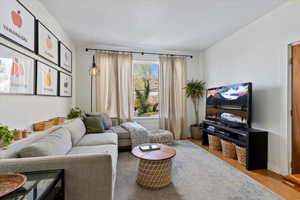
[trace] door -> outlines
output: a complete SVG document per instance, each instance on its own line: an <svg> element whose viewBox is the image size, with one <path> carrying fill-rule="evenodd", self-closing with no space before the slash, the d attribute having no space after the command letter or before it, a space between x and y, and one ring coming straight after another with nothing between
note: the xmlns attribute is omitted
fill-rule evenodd
<svg viewBox="0 0 300 200"><path fill-rule="evenodd" d="M300 172L300 44L293 46L292 47L292 174L299 174Z"/></svg>

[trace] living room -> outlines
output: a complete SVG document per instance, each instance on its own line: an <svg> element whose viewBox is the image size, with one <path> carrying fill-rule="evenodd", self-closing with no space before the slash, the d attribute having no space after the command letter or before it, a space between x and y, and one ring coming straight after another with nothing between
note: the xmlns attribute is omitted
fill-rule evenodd
<svg viewBox="0 0 300 200"><path fill-rule="evenodd" d="M232 0L224 2L218 0L208 1L112 1L4 0L0 9L0 147L0 199L13 199L23 197L29 199L103 199L107 200L164 199L184 200L203 199L300 199L300 137L298 117L298 79L300 28L298 21L300 2L283 0L247 1L240 2ZM55 178L43 187L40 183L50 175ZM244 94L247 98L242 103L234 100ZM209 101L210 95L218 98L220 94L223 100ZM58 196L50 197L58 187Z"/></svg>

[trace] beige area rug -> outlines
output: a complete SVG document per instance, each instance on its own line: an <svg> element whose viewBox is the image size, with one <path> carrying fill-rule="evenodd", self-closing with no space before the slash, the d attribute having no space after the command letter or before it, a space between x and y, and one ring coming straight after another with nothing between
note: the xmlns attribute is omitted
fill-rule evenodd
<svg viewBox="0 0 300 200"><path fill-rule="evenodd" d="M135 183L137 172L138 160L128 152L120 152L118 160L117 179L115 191L115 200L282 200L282 198L251 178L237 170L225 162L219 159L213 155L188 141L178 141L174 147L176 148L177 154L173 159L172 184L160 190L149 190L141 188L141 187Z"/></svg>

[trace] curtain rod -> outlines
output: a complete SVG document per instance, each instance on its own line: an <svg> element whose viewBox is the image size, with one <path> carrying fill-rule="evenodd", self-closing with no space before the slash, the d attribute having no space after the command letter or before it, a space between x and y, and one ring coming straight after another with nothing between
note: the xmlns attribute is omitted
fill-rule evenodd
<svg viewBox="0 0 300 200"><path fill-rule="evenodd" d="M155 53L151 52L147 52L131 51L124 51L114 50L102 49L86 48L86 52L91 51L106 51L115 52L128 53L139 54L143 55L147 54L152 55L162 55L173 56L177 56L190 57L192 60L193 56L191 55L185 55L171 54Z"/></svg>

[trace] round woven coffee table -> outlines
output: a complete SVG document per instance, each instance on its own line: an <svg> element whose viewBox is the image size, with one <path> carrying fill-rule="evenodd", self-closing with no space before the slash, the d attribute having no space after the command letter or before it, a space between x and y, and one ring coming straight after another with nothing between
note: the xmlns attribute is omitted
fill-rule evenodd
<svg viewBox="0 0 300 200"><path fill-rule="evenodd" d="M159 189L168 185L171 183L171 179L172 159L176 154L175 148L166 145L160 144L160 150L144 151L140 151L139 145L132 150L132 154L139 159L140 159L137 178L136 182L141 186L145 188L152 189Z"/></svg>

